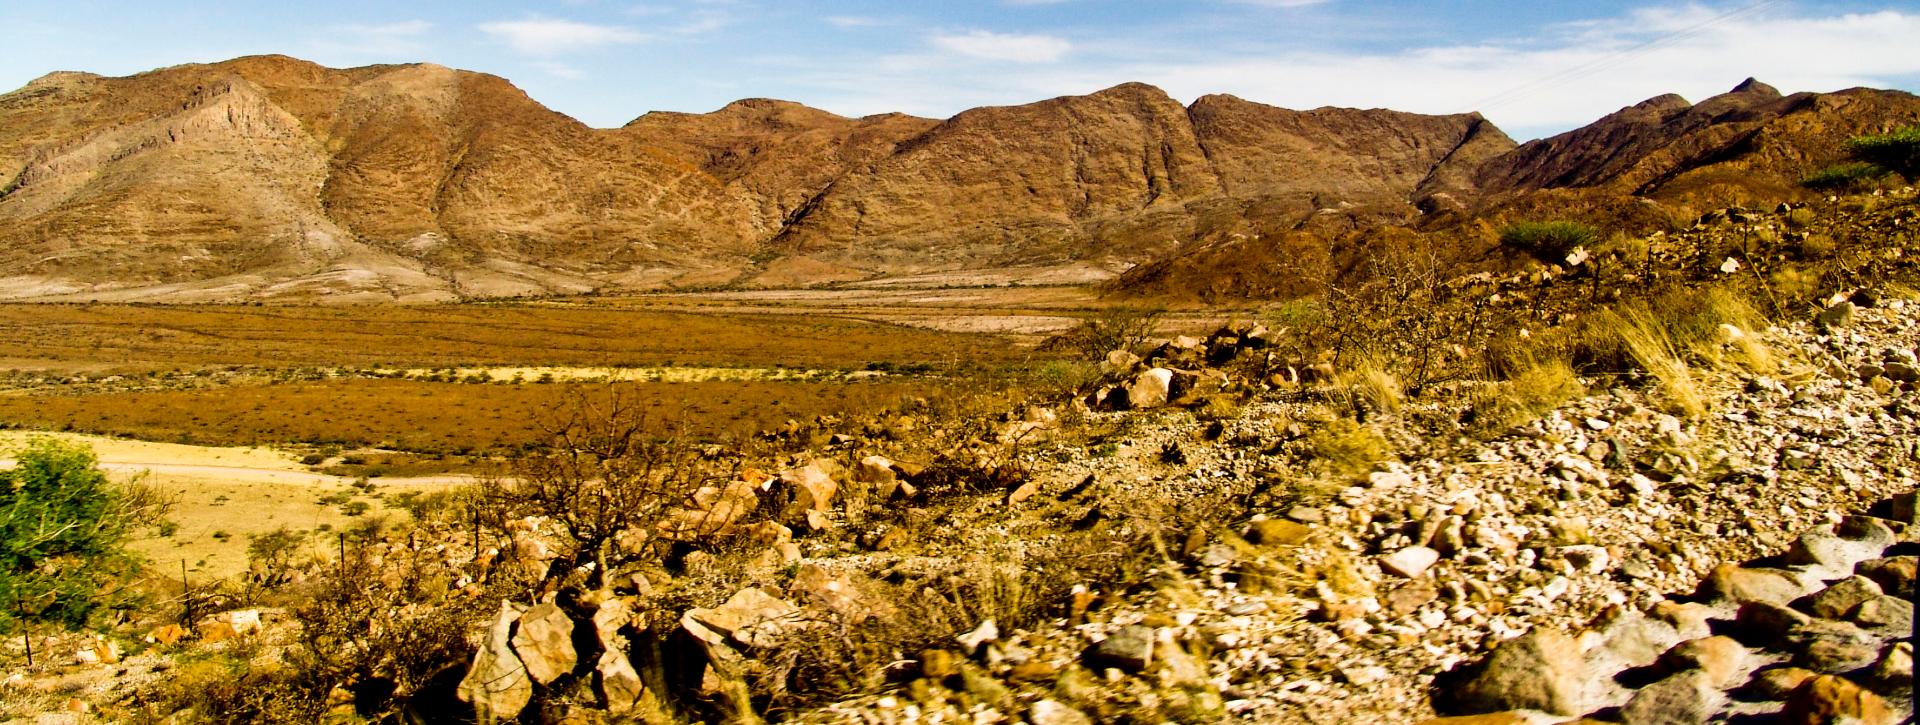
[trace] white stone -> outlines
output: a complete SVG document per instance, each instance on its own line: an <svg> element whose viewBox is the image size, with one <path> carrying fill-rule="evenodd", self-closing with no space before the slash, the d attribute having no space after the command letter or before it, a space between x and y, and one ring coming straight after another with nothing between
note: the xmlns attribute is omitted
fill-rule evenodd
<svg viewBox="0 0 1920 725"><path fill-rule="evenodd" d="M1379 561L1382 567L1389 572L1407 578L1415 578L1420 576L1438 560L1440 556L1436 550L1423 546L1409 546L1392 554L1381 557Z"/></svg>

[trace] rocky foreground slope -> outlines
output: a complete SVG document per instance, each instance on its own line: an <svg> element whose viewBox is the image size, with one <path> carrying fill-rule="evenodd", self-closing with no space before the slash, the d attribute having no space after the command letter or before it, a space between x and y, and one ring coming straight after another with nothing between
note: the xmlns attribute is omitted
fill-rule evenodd
<svg viewBox="0 0 1920 725"><path fill-rule="evenodd" d="M1234 325L1207 339L1175 339L1145 358L1110 355L1111 383L1084 399L987 418L918 411L865 425L826 419L780 433L825 443L779 461L772 474L742 466L615 542L638 553L649 540L696 544L701 531L730 530L729 541L658 563L643 555L607 570L570 558L562 521L534 516L504 522L502 547L469 547L463 518L446 531L373 542L354 552L353 607L374 610L371 631L440 631L434 613L485 604L483 628L455 626L449 649L412 670L385 655L356 662L324 704L339 721L385 712L550 722L660 721L670 712L707 720L837 722L1399 722L1510 723L1899 722L1912 716L1913 591L1920 533L1914 498L1920 435L1920 294L1886 281L1823 293L1822 304L1769 327L1723 323L1690 359L1705 408L1688 415L1652 373L1592 375L1582 391L1509 430L1469 429L1455 396L1358 403L1338 384L1301 384L1299 370L1235 364L1285 359L1272 328ZM7 681L9 698L96 709L117 719L207 716L225 679L187 677L181 662L241 661L239 702L252 690L297 699L277 678L347 611L243 608L202 619L192 642L179 627L154 630L155 648L118 664L96 639L54 666ZM1789 208L1772 215L1733 209L1654 250L1670 276L1716 280L1739 272L1717 255L1689 262L1703 241L1792 219ZM1830 233L1873 228L1849 259L1904 260L1914 241L1911 191L1858 215L1836 202ZM1485 281L1498 297L1547 319L1563 318L1558 299L1594 295L1589 281L1559 267ZM936 466L889 443L917 435L945 442ZM320 581L342 563L322 557L299 573Z"/></svg>
<svg viewBox="0 0 1920 725"><path fill-rule="evenodd" d="M709 114L649 113L618 129L593 129L538 104L501 78L426 64L329 69L285 56L166 68L123 78L56 72L0 97L0 298L65 299L416 301L725 285L788 286L990 270L1001 280L1092 281L1192 247L1286 238L1324 256L1351 246L1343 235L1376 228L1428 225L1436 212L1501 210L1546 190L1580 190L1578 209L1635 197L1673 204L1772 201L1799 194L1793 181L1837 158L1844 138L1920 121L1920 102L1902 92L1867 90L1785 96L1754 82L1695 106L1664 95L1573 132L1519 146L1478 114L1439 116L1355 109L1287 110L1218 94L1183 106L1156 88L1137 83L1019 106L973 109L943 121L892 114L850 119L788 102L746 99ZM1570 203L1549 194L1546 210Z"/></svg>

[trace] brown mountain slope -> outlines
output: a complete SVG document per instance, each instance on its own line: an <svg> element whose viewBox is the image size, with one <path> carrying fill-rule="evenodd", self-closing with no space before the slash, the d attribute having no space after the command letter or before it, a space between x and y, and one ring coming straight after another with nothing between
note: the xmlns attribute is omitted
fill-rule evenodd
<svg viewBox="0 0 1920 725"><path fill-rule="evenodd" d="M1104 239L1098 250L1088 248L1089 227L1117 216L1160 212L1180 218L1183 203L1220 193L1219 183L1187 121L1185 109L1156 88L1132 83L1085 96L1059 98L1030 105L974 109L946 121L871 168L841 178L802 213L779 240L784 251L859 267L896 266L911 271L953 266L1062 262L1095 254L1141 254L1142 239L1126 237Z"/></svg>
<svg viewBox="0 0 1920 725"><path fill-rule="evenodd" d="M870 169L842 178L801 215L779 240L784 251L850 267L898 271L957 266L1057 264L1074 260L1124 266L1172 249L1181 242L1297 226L1320 212L1402 221L1416 214L1414 196L1426 188L1461 189L1468 177L1453 167L1474 164L1512 147L1512 142L1476 116L1432 116L1373 110L1325 109L1303 112L1270 107L1227 96L1207 96L1185 109L1156 87L1127 84L1086 96L1066 97L1024 106L974 109L945 122Z"/></svg>
<svg viewBox="0 0 1920 725"><path fill-rule="evenodd" d="M1839 157L1846 138L1863 133L1879 132L1920 121L1920 99L1904 92L1858 89L1826 94L1802 93L1784 97L1769 85L1750 79L1728 92L1694 105L1675 95L1659 96L1617 112L1583 128L1523 145L1512 153L1487 162L1477 172L1477 184L1490 194L1576 187L1679 200L1707 185L1725 182L1745 187L1760 199L1793 194L1796 180Z"/></svg>
<svg viewBox="0 0 1920 725"><path fill-rule="evenodd" d="M892 155L899 145L932 129L939 122L895 113L853 120L791 102L766 99L746 99L705 115L654 111L632 121L623 130L634 142L655 148L700 169L754 203L755 213L750 223L758 239L776 235L790 216L841 176Z"/></svg>
<svg viewBox="0 0 1920 725"><path fill-rule="evenodd" d="M1851 137L1920 123L1920 98L1903 92L1867 89L1787 96L1751 78L1728 93L1694 104L1674 95L1657 96L1564 134L1530 142L1504 153L1486 145L1465 144L1415 195L1426 210L1444 212L1406 221L1421 233L1417 238L1385 234L1379 226L1298 228L1196 242L1130 271L1111 285L1118 293L1182 299L1279 298L1307 293L1328 280L1363 271L1381 239L1399 239L1392 247L1417 246L1452 264L1500 267L1524 262L1525 255L1502 255L1491 245L1497 225L1525 219L1575 219L1605 231L1643 232L1691 220L1706 210L1735 204L1764 205L1811 196L1797 180L1844 157L1844 142Z"/></svg>
<svg viewBox="0 0 1920 725"><path fill-rule="evenodd" d="M1157 258L1180 262L1153 272L1156 289L1297 291L1304 279L1273 280L1262 258L1342 268L1384 228L1448 229L1477 218L1633 209L1635 219L1664 218L1698 202L1795 194L1792 181L1837 157L1844 137L1920 119L1920 105L1910 94L1864 90L1783 97L1756 81L1697 105L1661 96L1568 134L1518 146L1478 115L1429 116L1380 110L1285 110L1226 96L1205 96L1188 107L1141 83L1019 106L972 109L944 122L892 114L852 120L789 102L753 99L706 114L650 113L619 129L593 129L542 106L501 78L425 64L332 69L288 57L267 56L167 68L119 79L60 72L0 97L0 297L44 299L248 299L422 300L722 283L781 285L986 271L996 279L1097 279ZM1238 264L1230 285L1207 276Z"/></svg>

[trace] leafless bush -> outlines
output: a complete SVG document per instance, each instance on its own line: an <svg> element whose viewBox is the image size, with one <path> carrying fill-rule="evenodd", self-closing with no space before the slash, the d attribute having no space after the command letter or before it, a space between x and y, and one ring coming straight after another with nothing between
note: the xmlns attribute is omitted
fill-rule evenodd
<svg viewBox="0 0 1920 725"><path fill-rule="evenodd" d="M1165 313L1164 309L1117 306L1104 309L1085 319L1077 326L1048 341L1044 347L1072 351L1084 359L1100 360L1113 350L1133 350L1141 346L1151 337Z"/></svg>
<svg viewBox="0 0 1920 725"><path fill-rule="evenodd" d="M638 399L611 387L598 394L579 394L553 412L547 445L514 459L505 476L490 476L479 483L481 517L501 530L512 520L538 516L558 526L565 536L557 561L545 577L550 581L592 564L588 583L595 587L612 568L627 563L635 552L622 552L614 540L624 532L651 533L672 507L685 501L706 479L706 466L695 448L675 438L657 438Z"/></svg>

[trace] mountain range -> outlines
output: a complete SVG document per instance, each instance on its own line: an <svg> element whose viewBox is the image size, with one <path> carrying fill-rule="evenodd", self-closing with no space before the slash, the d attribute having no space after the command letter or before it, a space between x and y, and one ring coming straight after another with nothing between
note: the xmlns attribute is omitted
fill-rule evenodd
<svg viewBox="0 0 1920 725"><path fill-rule="evenodd" d="M1845 138L1920 122L1920 97L1875 89L1785 95L1755 80L1697 104L1661 95L1559 136L1518 144L1479 114L1441 115L1331 108L1294 111L1218 94L1183 105L1155 87L1136 83L1018 106L974 108L944 121L896 114L846 118L791 102L749 98L707 114L650 112L619 128L595 129L542 106L502 78L425 64L334 69L283 56L256 56L117 77L54 72L0 97L0 299L226 301L253 299L404 302L725 286L778 287L824 284L939 284L959 277L1029 283L1081 283L1123 278L1136 292L1179 296L1202 285L1230 295L1279 296L1302 285L1283 270L1300 259L1337 260L1404 234L1462 234L1490 220L1545 215L1581 217L1612 227L1647 226L1713 205L1774 201L1806 194L1795 181L1842 156Z"/></svg>

